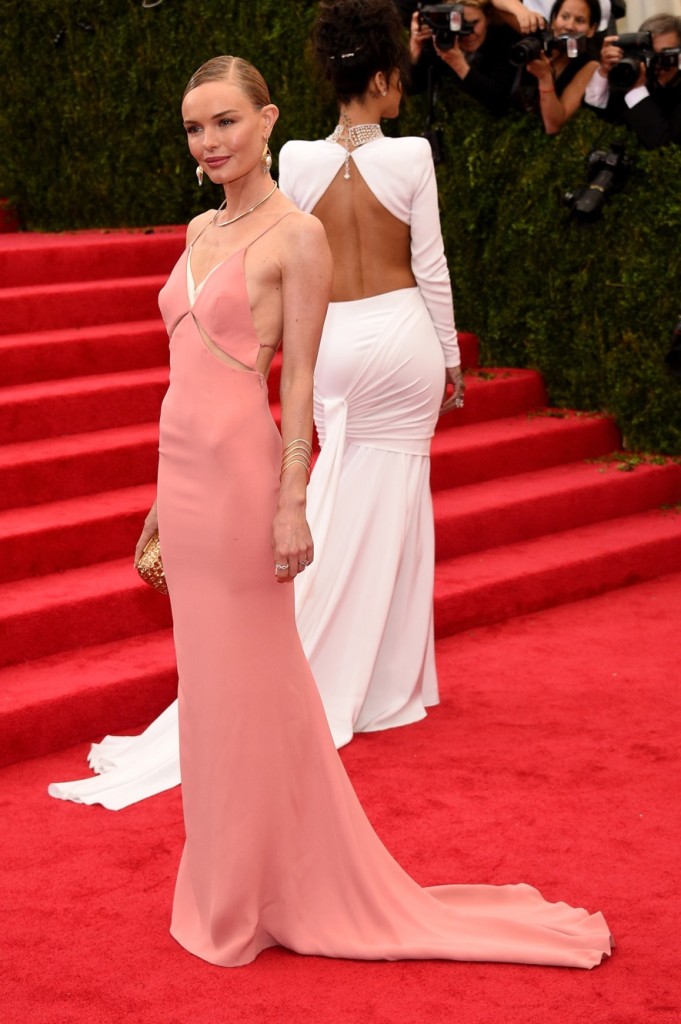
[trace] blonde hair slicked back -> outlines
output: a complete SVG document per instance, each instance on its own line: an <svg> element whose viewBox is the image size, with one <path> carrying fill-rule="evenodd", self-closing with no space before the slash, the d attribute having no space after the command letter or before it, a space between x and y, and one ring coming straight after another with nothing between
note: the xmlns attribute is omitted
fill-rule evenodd
<svg viewBox="0 0 681 1024"><path fill-rule="evenodd" d="M192 75L183 93L183 99L193 89L208 82L224 80L233 82L248 98L255 108L259 109L271 103L268 87L259 71L245 59L229 55L225 55L212 58L199 67L197 71Z"/></svg>

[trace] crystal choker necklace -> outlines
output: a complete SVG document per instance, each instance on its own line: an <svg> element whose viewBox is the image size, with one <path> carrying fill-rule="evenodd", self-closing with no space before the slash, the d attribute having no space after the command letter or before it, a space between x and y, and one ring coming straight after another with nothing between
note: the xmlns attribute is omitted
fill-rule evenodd
<svg viewBox="0 0 681 1024"><path fill-rule="evenodd" d="M369 124L351 125L340 123L324 141L335 143L339 141L343 142L345 149L344 172L343 176L346 180L350 178L349 164L350 156L350 143L355 148L380 138L385 138L380 125L373 123Z"/></svg>

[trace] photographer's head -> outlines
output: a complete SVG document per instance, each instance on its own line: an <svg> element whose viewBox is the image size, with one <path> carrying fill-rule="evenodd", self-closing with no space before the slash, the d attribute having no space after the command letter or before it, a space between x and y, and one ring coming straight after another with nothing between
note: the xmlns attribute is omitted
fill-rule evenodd
<svg viewBox="0 0 681 1024"><path fill-rule="evenodd" d="M380 117L397 117L402 93L402 83L408 75L409 63L401 22L393 0L322 0L313 33L314 52L324 74L331 84L339 104L345 104L370 98L381 101Z"/></svg>
<svg viewBox="0 0 681 1024"><path fill-rule="evenodd" d="M464 53L476 53L486 40L490 16L492 11L492 5L491 0L472 0L472 2L464 4L464 19L470 27L470 34L459 36L459 46Z"/></svg>
<svg viewBox="0 0 681 1024"><path fill-rule="evenodd" d="M657 53L669 48L678 48L681 44L681 18L673 15L659 14L647 18L641 25L639 31L647 31L651 33L653 50ZM680 74L678 64L674 67L665 67L654 64L652 73L658 85L666 86L676 79Z"/></svg>
<svg viewBox="0 0 681 1024"><path fill-rule="evenodd" d="M595 34L601 20L601 9L598 0L556 0L550 12L549 24L554 37L565 35L575 36L580 35L591 37Z"/></svg>

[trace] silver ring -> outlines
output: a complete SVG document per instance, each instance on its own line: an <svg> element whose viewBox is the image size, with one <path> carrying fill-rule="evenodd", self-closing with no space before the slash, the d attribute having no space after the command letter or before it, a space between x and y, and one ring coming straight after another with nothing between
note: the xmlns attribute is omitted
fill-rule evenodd
<svg viewBox="0 0 681 1024"><path fill-rule="evenodd" d="M275 571L282 571L287 570L290 568L289 563L283 564L275 563Z"/></svg>

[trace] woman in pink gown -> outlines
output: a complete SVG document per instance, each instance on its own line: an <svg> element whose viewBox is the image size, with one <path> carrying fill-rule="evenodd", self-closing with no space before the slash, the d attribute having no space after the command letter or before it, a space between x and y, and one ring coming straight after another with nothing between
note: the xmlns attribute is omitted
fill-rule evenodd
<svg viewBox="0 0 681 1024"><path fill-rule="evenodd" d="M321 225L274 190L267 168L267 140L278 114L257 71L237 58L222 57L204 64L187 85L182 111L191 151L204 173L224 188L227 208L202 215L189 225L187 248L162 291L159 304L170 335L171 375L161 417L158 498L145 523L140 548L158 524L172 606L179 677L180 743L186 840L175 891L171 933L185 949L214 964L232 967L250 962L265 948L279 944L299 953L367 959L460 959L594 967L610 950L609 930L601 914L549 903L530 885L448 885L422 889L393 860L372 829L345 774L296 631L291 579L313 559L312 541L305 518L305 489L312 422L312 373L331 283L331 261ZM274 350L283 338L282 437L271 418L264 379Z"/></svg>

